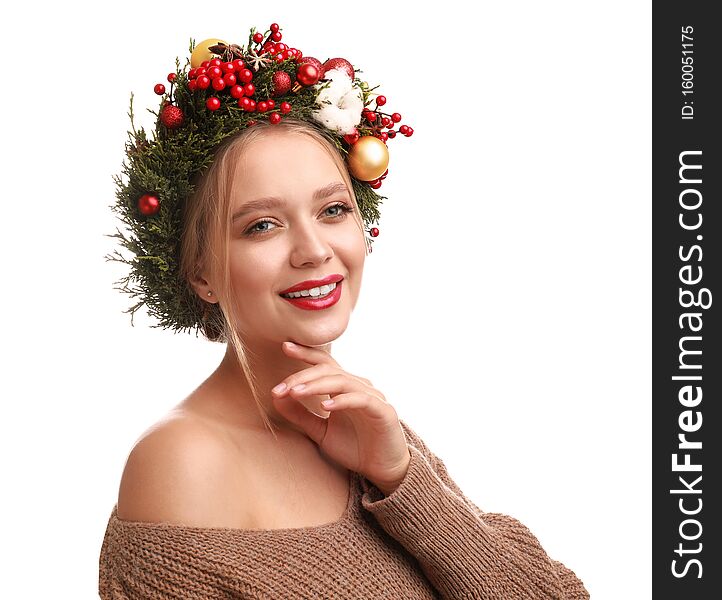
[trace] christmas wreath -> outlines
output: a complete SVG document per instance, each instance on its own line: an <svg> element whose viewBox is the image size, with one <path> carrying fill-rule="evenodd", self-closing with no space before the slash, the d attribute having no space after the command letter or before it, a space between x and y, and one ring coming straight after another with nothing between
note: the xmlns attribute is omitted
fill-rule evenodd
<svg viewBox="0 0 722 600"><path fill-rule="evenodd" d="M377 193L388 173L388 140L400 135L411 136L414 130L406 124L394 129L401 120L401 114L384 112L386 97L374 93L369 84L358 77L359 71L345 58L332 58L323 62L283 43L281 29L274 22L264 34L251 29L246 47L213 38L196 44L191 39L185 66L176 58L176 70L167 76L170 92L162 82L155 85L154 92L162 97L158 111L149 110L157 117L151 140L134 122L132 93L129 114L131 125L121 175L115 175L116 203L110 207L127 227L126 234L117 228L109 237L118 238L120 245L135 255L129 259L116 250L105 259L129 265L130 273L116 282L117 289L139 300L125 312L133 315L143 304L159 322L152 326L184 331L201 329L204 304L178 274L183 204L194 193L194 181L211 165L214 153L226 139L265 118L274 125L286 118L302 119L316 126L331 139L347 162L358 206L366 228L368 248L378 234L379 206L385 197Z"/></svg>

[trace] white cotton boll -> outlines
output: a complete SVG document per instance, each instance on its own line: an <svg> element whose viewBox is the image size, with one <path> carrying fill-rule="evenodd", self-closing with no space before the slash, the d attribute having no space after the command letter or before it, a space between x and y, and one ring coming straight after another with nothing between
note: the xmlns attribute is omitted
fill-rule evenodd
<svg viewBox="0 0 722 600"><path fill-rule="evenodd" d="M312 113L314 119L328 128L342 135L350 134L361 121L361 112L364 107L361 89L355 86L346 72L338 69L331 69L324 74L324 78L331 81L325 88L321 89L317 97L317 104L320 108Z"/></svg>

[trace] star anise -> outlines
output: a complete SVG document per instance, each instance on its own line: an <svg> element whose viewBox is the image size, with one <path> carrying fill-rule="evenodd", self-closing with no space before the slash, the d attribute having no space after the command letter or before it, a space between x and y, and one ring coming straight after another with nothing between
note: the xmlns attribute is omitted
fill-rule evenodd
<svg viewBox="0 0 722 600"><path fill-rule="evenodd" d="M243 59L243 49L237 44L232 44L228 45L222 42L218 42L217 44L207 47L210 51L222 57L223 60L229 62L235 59Z"/></svg>
<svg viewBox="0 0 722 600"><path fill-rule="evenodd" d="M247 65L251 66L256 72L261 68L266 66L270 64L273 60L268 55L262 52L259 55L254 49L249 49L247 54L246 61Z"/></svg>

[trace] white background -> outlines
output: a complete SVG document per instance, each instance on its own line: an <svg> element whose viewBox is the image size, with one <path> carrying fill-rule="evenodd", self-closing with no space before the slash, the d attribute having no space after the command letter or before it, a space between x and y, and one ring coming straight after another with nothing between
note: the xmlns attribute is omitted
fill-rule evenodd
<svg viewBox="0 0 722 600"><path fill-rule="evenodd" d="M186 57L189 40L216 36L244 44L250 27L280 23L285 42L321 59L339 55L353 62L415 129L414 137L390 140L391 159L379 235L368 261L360 300L346 334L334 343L333 354L348 371L370 378L445 464L468 497L485 510L511 514L531 528L549 554L576 571L595 599L649 598L651 566L650 456L651 354L651 2L445 2L421 7L418 3L194 2L155 3L127 1L113 3L30 3L3 10L2 143L3 371L2 461L5 569L4 596L97 598L98 555L126 457L137 436L206 378L221 358L223 346L151 327L143 314L130 327L128 297L112 289L124 266L102 260L114 247L113 182L122 162L130 91L135 92L138 122L153 127L145 107L158 108L153 86Z"/></svg>

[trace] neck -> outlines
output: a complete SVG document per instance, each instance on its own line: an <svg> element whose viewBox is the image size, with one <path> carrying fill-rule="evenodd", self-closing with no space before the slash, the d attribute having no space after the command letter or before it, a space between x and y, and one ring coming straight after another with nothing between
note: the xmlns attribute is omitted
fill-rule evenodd
<svg viewBox="0 0 722 600"><path fill-rule="evenodd" d="M217 404L216 409L221 411L230 422L261 429L265 428L245 374L239 363L232 345L228 342L223 360L205 383L213 390L212 396ZM258 397L270 420L279 428L285 430L296 430L296 426L287 421L273 406L271 389L290 375L310 367L309 363L288 357L281 348L281 344L276 342L269 343L255 342L246 345L246 357L250 370L254 375ZM305 396L301 402L313 413L323 416L330 414L319 403L329 395ZM330 351L330 343L322 348Z"/></svg>

